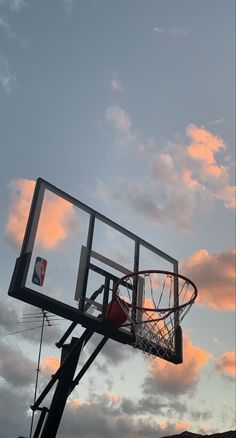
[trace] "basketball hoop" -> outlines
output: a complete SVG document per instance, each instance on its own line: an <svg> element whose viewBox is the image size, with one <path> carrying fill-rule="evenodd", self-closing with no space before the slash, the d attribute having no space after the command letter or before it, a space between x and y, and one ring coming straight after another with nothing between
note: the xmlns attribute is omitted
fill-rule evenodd
<svg viewBox="0 0 236 438"><path fill-rule="evenodd" d="M175 345L175 334L181 322L192 306L197 296L197 289L194 283L185 276L172 272L161 270L145 270L134 273L131 273L122 277L114 286L112 301L108 305L105 316L105 320L115 328L123 327L129 325L134 336L134 347L138 348L155 356L163 357L167 354L161 353L168 351L173 352Z"/></svg>

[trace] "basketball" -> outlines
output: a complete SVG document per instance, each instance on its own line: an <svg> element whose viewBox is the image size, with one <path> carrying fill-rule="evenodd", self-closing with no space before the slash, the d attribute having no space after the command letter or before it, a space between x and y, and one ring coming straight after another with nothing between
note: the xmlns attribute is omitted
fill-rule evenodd
<svg viewBox="0 0 236 438"><path fill-rule="evenodd" d="M111 326L116 329L120 327L126 321L127 317L127 315L120 303L120 302L115 299L114 298L107 306L105 314L105 319L109 324Z"/></svg>

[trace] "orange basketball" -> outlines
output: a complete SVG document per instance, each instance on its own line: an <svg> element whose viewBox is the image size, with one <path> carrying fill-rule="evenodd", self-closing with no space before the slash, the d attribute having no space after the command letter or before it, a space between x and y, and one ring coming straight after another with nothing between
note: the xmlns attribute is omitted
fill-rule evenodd
<svg viewBox="0 0 236 438"><path fill-rule="evenodd" d="M126 321L127 317L127 315L120 303L120 302L115 299L114 298L107 306L105 314L105 320L114 328L119 328Z"/></svg>

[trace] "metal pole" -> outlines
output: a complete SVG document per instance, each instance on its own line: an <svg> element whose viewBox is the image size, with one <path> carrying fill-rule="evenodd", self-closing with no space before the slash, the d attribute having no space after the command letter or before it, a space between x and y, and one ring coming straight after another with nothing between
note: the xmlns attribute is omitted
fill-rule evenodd
<svg viewBox="0 0 236 438"><path fill-rule="evenodd" d="M61 419L68 396L70 392L71 385L76 368L83 345L83 343L79 344L79 346L73 350L73 348L78 342L78 338L72 338L71 344L62 346L62 363L66 358L66 356L70 354L70 361L66 365L61 376L60 376L51 404L44 427L40 438L55 438L60 424Z"/></svg>
<svg viewBox="0 0 236 438"><path fill-rule="evenodd" d="M52 377L51 379L36 401L31 407L32 410L37 410L44 399L50 390L56 382L60 377L64 371L64 370L70 362L70 355L72 355L74 351L77 351L77 349L81 348L81 345L85 344L90 338L93 334L93 332L87 329L86 329L82 335L81 338L77 338L75 344L71 350L70 354L68 354L68 356L65 360L60 366L59 368Z"/></svg>
<svg viewBox="0 0 236 438"><path fill-rule="evenodd" d="M41 331L40 340L39 350L37 367L36 372L36 376L35 389L33 403L35 403L37 394L38 380L40 368L41 352L42 348L42 344L44 328L45 316L46 316L44 311L42 310L43 315ZM32 414L31 420L30 433L29 438L33 437L32 436L32 434L34 419L35 411L33 411Z"/></svg>
<svg viewBox="0 0 236 438"><path fill-rule="evenodd" d="M84 365L78 374L73 381L71 385L70 392L70 394L73 390L78 384L81 379L92 363L107 341L108 339L108 337L104 337L97 346L96 348Z"/></svg>
<svg viewBox="0 0 236 438"><path fill-rule="evenodd" d="M45 407L43 407L41 411L41 412L37 426L34 433L33 438L39 438L39 435L43 425L46 415L48 411L49 410Z"/></svg>

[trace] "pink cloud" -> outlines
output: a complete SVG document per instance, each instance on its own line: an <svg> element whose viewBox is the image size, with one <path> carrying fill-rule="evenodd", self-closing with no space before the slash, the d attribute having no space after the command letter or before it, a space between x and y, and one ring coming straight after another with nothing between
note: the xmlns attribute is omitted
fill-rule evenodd
<svg viewBox="0 0 236 438"><path fill-rule="evenodd" d="M11 195L11 199L8 214L7 222L5 226L5 232L8 239L14 246L19 246L22 242L29 213L30 206L32 198L35 185L35 181L26 179L17 179L10 182Z"/></svg>
<svg viewBox="0 0 236 438"><path fill-rule="evenodd" d="M163 430L163 433L168 433L168 435L171 433L177 433L178 435L181 431L185 431L189 429L190 429L191 426L189 422L187 421L183 421L173 424L166 421L162 421L160 422L159 423L159 427L162 432Z"/></svg>
<svg viewBox="0 0 236 438"><path fill-rule="evenodd" d="M187 169L185 168L183 173L184 181L189 188L197 188L204 192L207 192L209 197L210 196L215 199L222 200L224 203L226 208L235 208L235 186L230 185L230 173L228 168L217 161L217 153L226 150L227 146L221 138L212 134L204 128L191 124L186 129L186 136L190 139L190 143L187 147L187 156L192 159L192 163L189 163Z"/></svg>
<svg viewBox="0 0 236 438"><path fill-rule="evenodd" d="M221 355L219 360L216 361L216 369L220 372L225 376L231 378L235 378L236 376L236 357L235 352L226 352Z"/></svg>
<svg viewBox="0 0 236 438"><path fill-rule="evenodd" d="M184 361L181 365L176 365L157 358L151 362L148 368L149 373L149 377L146 381L146 388L152 391L157 387L165 392L174 393L183 393L193 389L199 380L201 370L207 362L208 358L207 354L203 349L193 346L190 337L184 336Z"/></svg>
<svg viewBox="0 0 236 438"><path fill-rule="evenodd" d="M61 241L65 240L71 230L76 230L77 225L76 220L75 213L71 204L62 198L53 195L51 197L46 195L43 205L39 226L37 233L37 240L40 245L45 248L52 248L58 245ZM17 179L10 182L11 194L11 198L7 221L5 227L5 232L8 239L13 245L18 247L22 242L29 213L32 198L35 185L35 181L24 179Z"/></svg>
<svg viewBox="0 0 236 438"><path fill-rule="evenodd" d="M75 220L73 207L70 203L63 199L58 197L53 197L46 199L43 208L37 236L38 243L45 248L52 248L58 245L60 242L65 240L71 231L75 231L76 227L76 220Z"/></svg>
<svg viewBox="0 0 236 438"><path fill-rule="evenodd" d="M190 425L191 424L187 421L182 421L178 423L176 423L175 427L177 431L184 430L185 430L189 429Z"/></svg>
<svg viewBox="0 0 236 438"><path fill-rule="evenodd" d="M115 70L112 74L111 87L112 91L116 93L124 92L124 88L119 76L119 75Z"/></svg>
<svg viewBox="0 0 236 438"><path fill-rule="evenodd" d="M224 201L225 207L235 209L236 207L236 190L235 192L236 187L234 186L226 185L222 187L218 189L219 190L215 193L215 197L216 199Z"/></svg>
<svg viewBox="0 0 236 438"><path fill-rule="evenodd" d="M89 401L83 401L79 399L71 399L73 400L68 400L67 403L67 407L68 405L69 409L75 410L82 407L89 407L91 406L91 402Z"/></svg>
<svg viewBox="0 0 236 438"><path fill-rule="evenodd" d="M118 105L113 105L109 107L108 107L106 111L106 117L107 121L111 122L113 125L120 133L125 134L129 133L132 127L132 124L129 116L127 112L124 110Z"/></svg>
<svg viewBox="0 0 236 438"><path fill-rule="evenodd" d="M220 137L215 136L206 130L197 126L192 124L186 128L186 133L188 137L190 137L191 142L187 149L188 154L194 159L200 161L202 167L205 172L211 176L217 177L221 175L224 171L223 166L218 165L215 158L215 154L221 150L225 150L226 146L223 141Z"/></svg>
<svg viewBox="0 0 236 438"><path fill-rule="evenodd" d="M222 139L203 128L193 124L186 127L186 139L182 144L168 143L162 145L152 138L143 138L143 134L133 127L129 114L118 105L111 105L106 112L106 120L114 127L116 144L120 147L125 146L123 153L137 152L131 158L142 158L144 172L135 179L119 179L115 182L111 181L106 184L100 180L97 186L97 196L107 203L111 204L111 202L123 204L137 214L143 216L152 224L166 224L171 223L188 233L192 233L193 216L198 218L202 213L206 214L209 205L210 214L215 201L223 202L226 209L231 209L235 207L235 188L231 183L230 158L229 154L226 155L227 146Z"/></svg>
<svg viewBox="0 0 236 438"><path fill-rule="evenodd" d="M197 303L214 309L229 310L235 310L235 257L236 253L235 250L230 250L215 254L211 254L205 249L200 249L193 254L185 261L181 262L181 272L194 281L198 288L198 292Z"/></svg>
<svg viewBox="0 0 236 438"><path fill-rule="evenodd" d="M116 402L120 400L120 398L117 394L110 391L106 391L103 395L104 395L104 397L113 402Z"/></svg>
<svg viewBox="0 0 236 438"><path fill-rule="evenodd" d="M42 365L42 370L46 375L50 376L54 373L56 372L60 365L60 359L52 356L48 356L44 358Z"/></svg>
<svg viewBox="0 0 236 438"><path fill-rule="evenodd" d="M184 168L183 171L183 181L184 183L190 190L195 189L199 189L200 187L200 183L196 180L192 178L192 173L189 168Z"/></svg>

